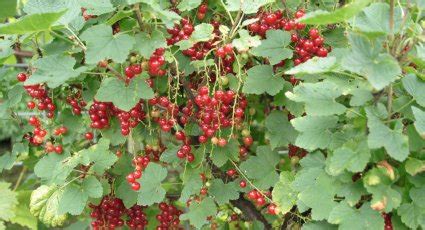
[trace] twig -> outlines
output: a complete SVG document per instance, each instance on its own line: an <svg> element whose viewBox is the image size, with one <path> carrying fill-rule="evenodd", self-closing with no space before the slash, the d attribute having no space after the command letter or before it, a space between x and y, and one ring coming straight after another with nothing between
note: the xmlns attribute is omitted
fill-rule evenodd
<svg viewBox="0 0 425 230"><path fill-rule="evenodd" d="M29 66L28 64L24 63L19 63L17 64L6 64L2 65L5 67L12 68L28 68Z"/></svg>
<svg viewBox="0 0 425 230"><path fill-rule="evenodd" d="M26 57L32 57L33 55L34 54L30 51L25 51L16 49L14 50L14 54L15 56Z"/></svg>
<svg viewBox="0 0 425 230"><path fill-rule="evenodd" d="M387 92L388 90L387 97L387 106L388 116L388 120L390 120L392 115L393 96L393 87L391 83L388 87Z"/></svg>
<svg viewBox="0 0 425 230"><path fill-rule="evenodd" d="M107 69L116 76L120 79L124 81L124 77L117 71L108 64L107 66L106 64L106 69Z"/></svg>
<svg viewBox="0 0 425 230"><path fill-rule="evenodd" d="M136 16L137 21L140 29L142 31L144 30L143 25L142 15L140 9L140 5L141 4L137 3L135 5L134 3L134 8Z"/></svg>
<svg viewBox="0 0 425 230"><path fill-rule="evenodd" d="M22 181L23 177L25 174L27 170L27 167L25 166L24 165L20 173L15 185L13 189L13 191L16 191Z"/></svg>

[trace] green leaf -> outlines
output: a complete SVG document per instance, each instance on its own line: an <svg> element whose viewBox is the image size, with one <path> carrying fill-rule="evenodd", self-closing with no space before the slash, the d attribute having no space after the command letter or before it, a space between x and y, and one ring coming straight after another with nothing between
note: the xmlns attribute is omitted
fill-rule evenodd
<svg viewBox="0 0 425 230"><path fill-rule="evenodd" d="M275 184L273 189L272 192L273 201L278 207L282 214L285 214L291 210L294 205L296 205L297 197L297 193L291 186L291 185L295 178L290 172L284 171L282 172L281 172L279 181Z"/></svg>
<svg viewBox="0 0 425 230"><path fill-rule="evenodd" d="M199 229L203 226L208 223L207 218L209 216L215 216L217 211L216 205L215 204L212 198L208 197L206 197L199 203L195 201L191 202L191 204L188 212L183 214L180 216L180 220L189 220L190 224L194 226L195 228Z"/></svg>
<svg viewBox="0 0 425 230"><path fill-rule="evenodd" d="M181 202L187 202L191 195L199 193L199 192L203 185L203 183L201 179L199 174L199 170L194 169L186 168L186 172L182 177L183 184L184 186L181 192L181 194L179 200Z"/></svg>
<svg viewBox="0 0 425 230"><path fill-rule="evenodd" d="M219 205L223 205L224 204L229 203L230 200L235 200L239 198L238 185L234 182L230 182L226 184L220 179L213 179L215 180L211 181L211 185L208 190L208 192L215 200Z"/></svg>
<svg viewBox="0 0 425 230"><path fill-rule="evenodd" d="M425 138L425 111L422 110L416 107L412 106L411 108L415 118L415 122L414 125L417 131L424 140Z"/></svg>
<svg viewBox="0 0 425 230"><path fill-rule="evenodd" d="M263 6L270 3L274 2L274 0L246 0L242 1L238 0L227 0L226 3L227 3L226 7L228 11L237 11L241 10L246 14L251 14L255 13Z"/></svg>
<svg viewBox="0 0 425 230"><path fill-rule="evenodd" d="M87 165L91 164L90 170L98 174L102 174L114 164L118 159L116 155L109 150L110 140L103 138L101 138L98 143L80 151L76 154L83 157L82 164Z"/></svg>
<svg viewBox="0 0 425 230"><path fill-rule="evenodd" d="M4 0L0 2L0 18L12 17L15 16L16 12L17 1L15 0Z"/></svg>
<svg viewBox="0 0 425 230"><path fill-rule="evenodd" d="M281 61L292 57L292 50L286 48L289 44L291 40L291 36L290 33L282 30L268 30L266 34L266 39L261 41L261 45L258 46L252 49L251 52L253 55L268 58L271 65L277 64Z"/></svg>
<svg viewBox="0 0 425 230"><path fill-rule="evenodd" d="M144 171L141 179L139 179L139 183L142 185L138 193L137 203L141 205L150 205L161 202L164 199L166 192L161 186L161 182L166 178L167 174L167 170L158 164L154 163L150 163Z"/></svg>
<svg viewBox="0 0 425 230"><path fill-rule="evenodd" d="M61 215L58 214L59 202L62 197L63 191L58 188L58 187L54 185L50 186L42 185L32 192L30 200L30 212L35 216L43 223L50 226L54 227L63 225L67 219L67 214Z"/></svg>
<svg viewBox="0 0 425 230"><path fill-rule="evenodd" d="M83 24L83 17L81 17L81 9L79 0L30 0L24 5L23 10L28 14L52 13L66 11L59 19L57 22L58 24L69 25Z"/></svg>
<svg viewBox="0 0 425 230"><path fill-rule="evenodd" d="M220 167L230 160L236 161L240 160L238 159L239 153L239 148L238 143L235 139L230 139L227 144L223 147L217 146L217 147L213 149L210 156L212 161L216 166Z"/></svg>
<svg viewBox="0 0 425 230"><path fill-rule="evenodd" d="M288 114L282 111L272 111L266 119L265 122L265 126L268 132L268 138L270 142L272 149L283 146L287 146L290 143L294 143L297 133L288 120Z"/></svg>
<svg viewBox="0 0 425 230"><path fill-rule="evenodd" d="M101 85L95 96L96 100L104 102L111 102L121 110L128 111L134 107L141 99L150 99L154 97L153 91L147 84L143 78L137 77L131 80L131 81L127 86L124 81L114 77L106 79L102 81ZM119 97L116 96L119 91Z"/></svg>
<svg viewBox="0 0 425 230"><path fill-rule="evenodd" d="M99 15L111 12L115 10L115 9L111 3L110 0L92 0L90 1L80 1L81 7L85 8L88 15Z"/></svg>
<svg viewBox="0 0 425 230"><path fill-rule="evenodd" d="M285 74L292 75L316 74L331 72L336 66L336 58L331 56L323 58L315 57L314 57L305 62L294 67L286 71L285 70Z"/></svg>
<svg viewBox="0 0 425 230"><path fill-rule="evenodd" d="M9 188L11 184L4 182L0 182L0 194L1 192L0 201L0 211L1 209L0 216L0 220L4 220L7 221L14 217L15 213L13 212L15 207L18 203L18 201L16 197L16 193Z"/></svg>
<svg viewBox="0 0 425 230"><path fill-rule="evenodd" d="M9 220L11 223L18 224L21 226L36 230L37 228L37 222L38 222L37 218L32 215L29 208L31 192L33 192L29 190L23 190L17 192L17 197L18 203L14 210L15 216Z"/></svg>
<svg viewBox="0 0 425 230"><path fill-rule="evenodd" d="M412 202L413 203L406 203L401 205L397 210L398 215L400 215L401 219L402 222L407 226L412 229L417 229L418 227L425 228L425 211L424 207L422 207Z"/></svg>
<svg viewBox="0 0 425 230"><path fill-rule="evenodd" d="M121 198L126 208L130 208L137 203L137 200L138 194L136 191L132 190L129 184L126 180L122 180L115 192L116 192L116 197Z"/></svg>
<svg viewBox="0 0 425 230"><path fill-rule="evenodd" d="M200 0L182 0L177 6L178 9L183 12L184 11L189 11L196 8L200 5L202 1Z"/></svg>
<svg viewBox="0 0 425 230"><path fill-rule="evenodd" d="M180 146L178 145L173 144L175 143L169 142L171 143L167 144L166 149L161 155L160 157L160 161L168 163L176 163L180 161L180 159L176 156L177 152L180 148Z"/></svg>
<svg viewBox="0 0 425 230"><path fill-rule="evenodd" d="M149 59L152 54L156 49L166 47L167 45L163 33L157 30L154 30L150 35L147 33L143 32L136 34L135 38L136 40L135 49L145 58Z"/></svg>
<svg viewBox="0 0 425 230"><path fill-rule="evenodd" d="M346 202L352 207L356 205L360 200L362 196L367 194L367 192L363 185L363 183L360 179L355 182L344 183L337 192L338 196L344 197Z"/></svg>
<svg viewBox="0 0 425 230"><path fill-rule="evenodd" d="M382 49L382 42L374 40L370 41L365 37L358 34L351 33L349 37L352 48L351 52L342 59L342 67L349 71L356 73L365 77L374 88L378 90L381 90L395 80L401 73L401 69L397 61L390 55L386 53L379 53Z"/></svg>
<svg viewBox="0 0 425 230"><path fill-rule="evenodd" d="M355 30L357 30L368 33L387 34L391 34L392 32L390 28L390 23L388 23L390 20L390 8L389 4L377 2L372 4L364 9L361 13L351 20L351 24ZM403 19L402 12L400 8L397 5L394 10L393 21L394 19L393 28L393 32L397 32L400 30Z"/></svg>
<svg viewBox="0 0 425 230"><path fill-rule="evenodd" d="M66 186L60 199L59 202L57 214L61 215L64 214L69 213L73 215L78 215L82 213L86 204L88 197L82 190L81 187L75 184L71 184L67 186Z"/></svg>
<svg viewBox="0 0 425 230"><path fill-rule="evenodd" d="M345 170L347 170L354 173L363 171L369 161L371 154L368 147L367 142L365 138L357 138L350 140L341 147L335 150L329 159L328 171L331 175L336 176L340 174Z"/></svg>
<svg viewBox="0 0 425 230"><path fill-rule="evenodd" d="M284 81L281 77L277 77L273 75L273 71L272 66L268 65L256 65L248 70L247 73L248 74L247 79L243 87L243 92L249 94L261 94L266 93L273 96L277 94L281 90L283 89Z"/></svg>
<svg viewBox="0 0 425 230"><path fill-rule="evenodd" d="M233 39L232 44L239 52L245 52L249 50L249 48L259 46L261 43L260 37L258 35L252 36L251 36L247 30L242 29L237 33L239 34L239 38Z"/></svg>
<svg viewBox="0 0 425 230"><path fill-rule="evenodd" d="M380 211L384 211L388 213L394 209L398 208L401 202L401 194L397 190L392 188L393 178L392 179L388 172L388 169L384 168L373 168L366 173L363 178L364 186L368 192L372 194L371 206L375 209Z"/></svg>
<svg viewBox="0 0 425 230"><path fill-rule="evenodd" d="M404 161L409 154L408 139L403 133L403 126L400 121L396 121L395 129L391 129L383 123L382 123L380 119L375 116L371 110L371 108L367 108L366 111L368 120L367 125L369 129L368 142L369 148L376 149L384 147L388 154L393 158L399 161Z"/></svg>
<svg viewBox="0 0 425 230"><path fill-rule="evenodd" d="M258 188L263 189L267 189L275 184L279 179L279 175L276 171L275 165L279 162L279 157L276 151L272 151L269 146L259 146L256 150L256 156L252 156L242 163L240 166L241 171L249 178L252 179L253 184L257 186Z"/></svg>
<svg viewBox="0 0 425 230"><path fill-rule="evenodd" d="M63 192L61 199L59 200L58 211L57 211L59 215L66 214L64 213L69 213L73 215L80 215L83 211L85 207L89 197L98 198L102 197L103 193L103 188L101 183L93 176L90 176L85 178L81 185L78 185L74 183L66 186Z"/></svg>
<svg viewBox="0 0 425 230"><path fill-rule="evenodd" d="M51 55L36 60L33 66L37 69L25 83L25 85L31 85L45 83L51 88L55 88L74 78L78 77L81 73L87 69L86 67L81 67L77 69L74 69L74 65L76 64L76 60L73 57L61 55Z"/></svg>
<svg viewBox="0 0 425 230"><path fill-rule="evenodd" d="M130 51L133 47L135 43L135 39L131 36L126 34L119 33L114 35L112 33L112 27L104 24L93 26L88 29L81 34L80 38L84 41L86 41L87 46L86 57L86 62L89 64L96 64L100 61L107 59L111 59L118 63L123 63L126 59Z"/></svg>
<svg viewBox="0 0 425 230"><path fill-rule="evenodd" d="M344 113L346 109L346 107L340 103L336 102L336 98L342 95L343 92L341 90L337 85L327 81L326 82L310 83L306 83L298 85L294 88L293 92L287 92L285 95L290 99L296 102L301 102L305 103L305 107L306 113L312 116L317 116L338 115Z"/></svg>
<svg viewBox="0 0 425 230"><path fill-rule="evenodd" d="M307 14L298 21L307 24L321 25L325 25L337 23L346 21L346 20L351 18L356 15L365 7L372 1L370 0L357 0L353 2L335 10L335 11L331 12L320 10L315 11Z"/></svg>
<svg viewBox="0 0 425 230"><path fill-rule="evenodd" d="M201 23L201 24L194 26L194 30L189 39L186 40L182 40L176 43L180 48L180 50L184 50L188 49L198 42L204 42L212 39L213 38L213 34L214 28L211 24L205 23Z"/></svg>
<svg viewBox="0 0 425 230"><path fill-rule="evenodd" d="M413 74L407 74L402 80L403 85L407 92L415 99L418 104L424 107L425 107L425 96L423 92L425 92L425 81L421 80L418 78Z"/></svg>
<svg viewBox="0 0 425 230"><path fill-rule="evenodd" d="M411 197L413 202L417 205L421 207L425 207L425 197L423 195L425 192L425 186L421 186L423 187L416 188L412 188L409 193L410 197Z"/></svg>
<svg viewBox="0 0 425 230"><path fill-rule="evenodd" d="M298 196L301 201L306 205L312 209L312 220L322 220L328 218L328 217L332 210L338 203L334 201L334 197L336 193L338 188L338 184L336 183L335 178L330 177L325 173L320 173L308 188L300 192Z"/></svg>
<svg viewBox="0 0 425 230"><path fill-rule="evenodd" d="M49 30L54 23L66 12L62 10L62 12L35 14L25 16L14 22L6 24L0 26L0 34L23 34L39 32Z"/></svg>
<svg viewBox="0 0 425 230"><path fill-rule="evenodd" d="M44 181L49 184L56 184L60 185L64 183L69 175L70 175L74 167L78 165L80 158L78 157L72 157L68 154L60 154L62 155L54 154L48 154L39 160L35 166L34 173Z"/></svg>
<svg viewBox="0 0 425 230"><path fill-rule="evenodd" d="M348 230L365 229L384 229L384 218L382 218L380 213L371 209L368 204L369 203L364 203L361 208L357 209L351 207L345 202L340 202L337 207L333 209L329 216L328 222L334 224L338 224L340 229Z"/></svg>
<svg viewBox="0 0 425 230"><path fill-rule="evenodd" d="M425 171L425 161L413 158L408 158L405 163L405 168L408 173L413 176L414 176L417 174Z"/></svg>
<svg viewBox="0 0 425 230"><path fill-rule="evenodd" d="M302 225L302 230L334 230L338 229L337 226L333 225L330 224L324 221L310 221Z"/></svg>
<svg viewBox="0 0 425 230"><path fill-rule="evenodd" d="M24 157L28 156L28 145L24 145L23 143L16 143L13 145L12 152L10 153L5 153L1 156L0 157L0 172L5 169L8 170L10 170L13 166L18 158L19 157Z"/></svg>
<svg viewBox="0 0 425 230"><path fill-rule="evenodd" d="M339 118L335 116L305 116L297 118L291 120L291 122L294 127L299 133L299 134L295 142L295 145L311 151L318 148L327 148L330 144L332 140L332 133L331 129L335 127Z"/></svg>

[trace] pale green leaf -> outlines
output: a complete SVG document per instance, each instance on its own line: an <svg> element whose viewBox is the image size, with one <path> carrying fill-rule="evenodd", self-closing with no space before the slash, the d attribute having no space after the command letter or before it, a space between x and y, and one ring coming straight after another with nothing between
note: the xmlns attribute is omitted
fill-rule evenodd
<svg viewBox="0 0 425 230"><path fill-rule="evenodd" d="M292 50L286 48L289 44L291 40L291 36L288 32L281 30L268 30L266 33L266 39L261 41L260 45L252 49L251 52L253 55L268 58L271 65L277 64L281 61L292 57Z"/></svg>
<svg viewBox="0 0 425 230"><path fill-rule="evenodd" d="M346 109L346 107L340 103L336 102L336 98L342 95L343 92L341 90L338 86L330 82L319 82L317 83L306 83L298 85L294 88L293 92L287 92L285 95L290 99L296 102L301 102L305 103L305 107L306 113L312 116L317 116L338 115L344 113Z"/></svg>
<svg viewBox="0 0 425 230"><path fill-rule="evenodd" d="M268 139L270 140L270 144L273 149L277 147L286 146L290 143L294 143L297 133L288 120L288 116L285 112L279 111L272 111L267 117L265 121L265 126L268 132Z"/></svg>
<svg viewBox="0 0 425 230"><path fill-rule="evenodd" d="M12 17L15 16L16 12L17 2L16 0L4 0L0 2L0 18Z"/></svg>
<svg viewBox="0 0 425 230"><path fill-rule="evenodd" d="M42 185L32 192L30 200L30 212L46 225L54 227L63 225L67 218L67 214L61 215L58 214L59 203L63 195L63 191L58 187L54 185L50 186Z"/></svg>
<svg viewBox="0 0 425 230"><path fill-rule="evenodd" d="M183 12L184 11L189 11L196 8L201 4L202 0L182 0L177 6L178 9Z"/></svg>
<svg viewBox="0 0 425 230"><path fill-rule="evenodd" d="M137 203L141 205L150 205L161 202L164 199L166 192L161 186L161 182L166 178L167 174L167 170L158 164L154 163L150 163L147 167L143 172L143 177L137 181L140 183L141 187L138 193Z"/></svg>
<svg viewBox="0 0 425 230"><path fill-rule="evenodd" d="M23 10L28 14L52 13L56 12L60 12L66 10L63 16L58 19L57 23L60 24L67 25L75 23L78 23L79 20L83 21L83 17L81 15L81 7L78 0L29 0L24 6Z"/></svg>
<svg viewBox="0 0 425 230"><path fill-rule="evenodd" d="M425 171L425 161L414 158L408 158L405 163L405 168L406 170L410 175L414 176L417 174Z"/></svg>
<svg viewBox="0 0 425 230"><path fill-rule="evenodd" d="M367 124L369 129L368 142L369 148L374 149L384 147L388 154L393 158L399 161L404 161L409 154L408 139L403 133L401 122L397 120L394 129L391 129L387 126L378 118L373 114L370 108L366 109L368 120Z"/></svg>
<svg viewBox="0 0 425 230"><path fill-rule="evenodd" d="M249 48L258 46L261 44L260 37L257 35L251 36L247 30L242 29L237 33L239 34L239 38L233 39L232 44L239 52L245 52L249 50Z"/></svg>
<svg viewBox="0 0 425 230"><path fill-rule="evenodd" d="M0 220L3 220L7 221L14 217L15 217L14 209L18 202L16 195L16 193L10 189L10 184L5 182L0 182L0 195L1 193L0 200Z"/></svg>
<svg viewBox="0 0 425 230"><path fill-rule="evenodd" d="M402 222L407 226L412 229L417 229L418 227L425 228L425 209L422 207L414 203L405 203L400 206L397 211L398 215L400 215L401 219Z"/></svg>
<svg viewBox="0 0 425 230"><path fill-rule="evenodd" d="M113 35L112 32L112 27L104 24L99 25L93 26L88 29L81 34L80 38L84 41L86 41L87 46L86 57L86 62L89 64L96 64L100 61L107 59L111 59L118 63L123 63L126 59L130 51L133 47L135 43L135 38L127 34L120 33Z"/></svg>
<svg viewBox="0 0 425 230"><path fill-rule="evenodd" d="M12 223L18 224L21 226L28 227L29 229L36 230L37 228L37 222L38 222L37 218L32 215L29 208L31 192L33 192L29 190L22 190L17 192L17 196L18 204L15 208L14 210L15 216L9 220Z"/></svg>
<svg viewBox="0 0 425 230"><path fill-rule="evenodd" d="M27 15L12 23L4 24L0 26L0 34L22 34L31 33L49 30L54 23L66 12L64 11L60 11L62 12L47 13Z"/></svg>
<svg viewBox="0 0 425 230"><path fill-rule="evenodd" d="M55 88L74 78L78 77L81 73L87 69L86 67L81 67L77 69L74 69L74 65L76 64L76 60L73 57L61 55L53 55L51 56L47 56L36 60L33 66L37 69L25 83L25 85L32 85L36 84L45 83L51 88Z"/></svg>
<svg viewBox="0 0 425 230"><path fill-rule="evenodd" d="M227 0L226 3L227 3L226 7L228 11L237 11L241 10L246 14L250 14L255 13L263 6L270 3L274 2L276 0L246 0L242 1L238 0Z"/></svg>
<svg viewBox="0 0 425 230"><path fill-rule="evenodd" d="M297 199L297 195L298 193L291 187L291 183L295 180L294 175L293 176L290 172L284 171L282 172L281 172L279 181L275 184L273 189L272 192L273 201L278 207L282 214L286 214L296 203Z"/></svg>
<svg viewBox="0 0 425 230"><path fill-rule="evenodd" d="M147 33L143 32L136 34L135 38L136 40L135 49L138 50L141 55L146 58L149 59L152 54L156 49L165 47L167 46L166 41L162 33L163 32L157 31L159 30L154 30L150 35Z"/></svg>
<svg viewBox="0 0 425 230"><path fill-rule="evenodd" d="M199 229L203 226L208 223L207 218L209 216L215 216L217 211L216 205L215 204L212 198L208 197L206 198L205 198L199 203L195 201L191 202L191 204L188 212L183 214L180 216L180 220L189 220L190 224L194 226L195 228Z"/></svg>
<svg viewBox="0 0 425 230"><path fill-rule="evenodd" d="M88 15L99 15L111 12L115 10L115 9L110 0L89 0L91 1L80 0L81 7L85 8Z"/></svg>
<svg viewBox="0 0 425 230"><path fill-rule="evenodd" d="M212 161L216 166L220 167L224 165L227 162L231 160L234 161L238 161L239 148L238 143L235 139L230 139L227 144L223 147L218 146L212 150L212 151L210 156Z"/></svg>
<svg viewBox="0 0 425 230"><path fill-rule="evenodd" d="M305 62L294 67L286 71L285 70L285 74L291 75L316 74L331 72L336 66L336 58L331 56L322 58L316 57L314 57Z"/></svg>
<svg viewBox="0 0 425 230"><path fill-rule="evenodd" d="M137 77L131 80L131 81L127 86L124 81L114 77L106 79L102 81L101 85L95 96L96 100L104 102L111 102L121 110L128 111L134 107L141 99L148 99L153 98L154 94L152 89L148 86L144 79ZM117 92L119 92L119 97L117 96Z"/></svg>
<svg viewBox="0 0 425 230"><path fill-rule="evenodd" d="M274 76L272 66L268 65L256 65L248 70L247 73L248 75L242 91L247 94L261 94L266 93L273 96L283 89L284 81L281 77Z"/></svg>
<svg viewBox="0 0 425 230"><path fill-rule="evenodd" d="M224 204L229 203L230 200L235 200L239 198L238 185L234 182L230 182L225 184L221 179L213 179L215 180L211 181L211 185L208 190L208 192L215 200L219 205L223 205Z"/></svg>
<svg viewBox="0 0 425 230"><path fill-rule="evenodd" d="M364 9L361 13L351 20L351 24L354 29L369 33L387 34L391 34L392 32L396 32L396 33L400 30L403 19L402 13L400 7L396 6L394 10L393 21L394 19L393 29L390 28L390 23L388 23L390 20L390 8L389 4L385 3L378 2L372 4Z"/></svg>
<svg viewBox="0 0 425 230"><path fill-rule="evenodd" d="M80 186L75 184L71 184L66 186L60 199L59 200L57 215L62 215L68 213L72 214L73 215L80 215L84 209L85 206L88 198L88 194L84 193Z"/></svg>
<svg viewBox="0 0 425 230"><path fill-rule="evenodd" d="M425 94L422 92L425 92L425 81L421 80L413 74L407 74L402 80L403 85L407 92L415 99L418 104L424 107L425 107Z"/></svg>
<svg viewBox="0 0 425 230"><path fill-rule="evenodd" d="M310 13L308 13L298 21L308 24L321 25L325 25L337 23L346 21L346 20L351 18L356 15L365 7L372 1L370 0L356 0L349 4L344 5L343 7L339 8L332 12L321 10L314 11Z"/></svg>
<svg viewBox="0 0 425 230"><path fill-rule="evenodd" d="M415 122L414 124L417 131L422 138L425 139L425 111L422 110L416 107L412 106L411 108L415 118Z"/></svg>
<svg viewBox="0 0 425 230"><path fill-rule="evenodd" d="M330 130L336 126L338 119L336 116L306 116L297 118L291 120L291 122L294 127L299 133L294 145L304 148L308 150L313 150L319 148L327 148L330 144L332 140L332 136L333 132Z"/></svg>
<svg viewBox="0 0 425 230"><path fill-rule="evenodd" d="M277 172L275 167L278 162L279 164L279 157L276 151L272 151L269 146L259 146L256 150L256 156L252 156L245 161L240 165L240 170L250 179L251 179L254 185L261 189L267 189L275 184L279 180L279 176Z"/></svg>
<svg viewBox="0 0 425 230"><path fill-rule="evenodd" d="M334 208L330 214L328 221L333 224L339 224L339 229L344 230L352 230L363 229L367 230L382 229L384 228L384 218L382 218L380 213L371 209L368 203L364 203L361 208L357 209L350 207L346 202L340 202L337 207Z"/></svg>

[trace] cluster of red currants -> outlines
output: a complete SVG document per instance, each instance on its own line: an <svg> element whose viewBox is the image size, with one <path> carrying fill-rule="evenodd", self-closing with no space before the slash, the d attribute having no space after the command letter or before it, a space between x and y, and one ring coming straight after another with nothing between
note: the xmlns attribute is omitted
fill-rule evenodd
<svg viewBox="0 0 425 230"><path fill-rule="evenodd" d="M298 30L302 30L305 28L305 24L296 22L296 19L304 16L304 10L298 10L295 14L295 18L291 19L284 18L282 11L278 10L274 12L261 12L263 11L258 12L256 16L259 20L257 22L253 23L248 26L248 30L253 34L257 34L265 38L266 32L270 29L283 29L287 31Z"/></svg>
<svg viewBox="0 0 425 230"><path fill-rule="evenodd" d="M260 207L264 206L267 202L266 201L265 196L269 196L270 194L270 192L268 191L264 193L259 192L259 191L255 189L250 191L249 191L247 195L247 198L253 202L259 207Z"/></svg>
<svg viewBox="0 0 425 230"><path fill-rule="evenodd" d="M66 101L72 108L72 110L73 114L77 115L81 115L82 109L88 104L85 101L76 96L72 97L67 97Z"/></svg>
<svg viewBox="0 0 425 230"><path fill-rule="evenodd" d="M142 73L142 66L139 64L134 64L127 66L125 69L125 73L127 80L129 80Z"/></svg>
<svg viewBox="0 0 425 230"><path fill-rule="evenodd" d="M24 135L24 138L28 140L30 143L31 144L37 146L41 145L44 141L45 136L46 138L47 132L47 131L41 127L41 123L38 117L34 116L31 116L28 121L29 121L29 124L34 127L33 133Z"/></svg>
<svg viewBox="0 0 425 230"><path fill-rule="evenodd" d="M151 99L148 101L149 105L154 106L154 109L150 112L151 117L154 122L158 123L162 131L167 132L171 131L171 130L175 123L175 119L179 113L179 109L177 105L173 103L172 104L166 96L162 96L160 97L155 97Z"/></svg>
<svg viewBox="0 0 425 230"><path fill-rule="evenodd" d="M328 54L328 50L323 46L324 42L324 39L316 28L311 28L309 31L309 39L303 38L299 38L297 34L292 34L291 41L295 43L295 50L294 55L295 53L294 65L298 65L305 62L315 56L322 57L326 57Z"/></svg>
<svg viewBox="0 0 425 230"><path fill-rule="evenodd" d="M189 19L185 18L183 18L182 20L181 18L180 24L175 24L173 28L167 29L167 32L172 36L169 38L167 38L167 45L172 45L180 41L189 39L194 29L193 25L190 23Z"/></svg>
<svg viewBox="0 0 425 230"><path fill-rule="evenodd" d="M142 206L138 205L134 205L129 209L127 210L127 214L129 218L126 222L127 226L129 226L130 229L135 230L143 230L148 223L147 217L143 210Z"/></svg>
<svg viewBox="0 0 425 230"><path fill-rule="evenodd" d="M382 213L382 215L384 219L385 227L384 225L384 230L393 230L393 227L391 217L391 213Z"/></svg>
<svg viewBox="0 0 425 230"><path fill-rule="evenodd" d="M288 157L290 158L295 157L295 156L300 158L300 159L306 156L309 153L304 149L299 147L291 144L289 144L288 147Z"/></svg>
<svg viewBox="0 0 425 230"><path fill-rule="evenodd" d="M162 145L156 146L145 145L145 156L150 157L148 158L152 161L158 162L160 159L161 154L166 150L166 147Z"/></svg>
<svg viewBox="0 0 425 230"><path fill-rule="evenodd" d="M53 102L52 98L48 97L47 90L40 84L35 84L37 85L32 85L24 86L24 88L28 94L33 100L32 100L27 103L27 108L31 110L35 109L37 107L38 110L43 111L47 110L46 116L49 118L53 118L56 107ZM26 73L20 72L22 73L17 74L17 79L21 82L25 82L29 77ZM38 103L37 104L34 100L38 100L37 101Z"/></svg>
<svg viewBox="0 0 425 230"><path fill-rule="evenodd" d="M141 101L134 107L128 112L119 109L109 102L102 102L94 101L94 103L90 106L89 113L91 121L91 128L98 129L103 129L109 127L110 123L111 116L115 116L120 120L121 131L122 135L127 136L130 132L130 128L136 127L140 122L140 121L144 119L146 114L143 110L143 101Z"/></svg>
<svg viewBox="0 0 425 230"><path fill-rule="evenodd" d="M198 7L197 18L198 20L202 20L204 19L206 14L208 10L208 6L207 3L203 3Z"/></svg>
<svg viewBox="0 0 425 230"><path fill-rule="evenodd" d="M164 76L166 72L162 67L165 63L164 52L165 54L165 49L163 48L159 48L157 49L156 49L149 59L148 65L149 67L149 74L152 76Z"/></svg>
<svg viewBox="0 0 425 230"><path fill-rule="evenodd" d="M147 167L148 163L149 165L150 160L148 156L137 156L139 157L134 158L132 162L133 166L134 164L135 169L132 173L128 174L126 178L127 181L131 187L131 189L136 191L140 189L140 183L136 181L136 180L141 178L142 174L142 170Z"/></svg>
<svg viewBox="0 0 425 230"><path fill-rule="evenodd" d="M179 217L183 212L171 204L167 204L163 202L161 202L158 206L161 212L161 213L157 214L155 218L159 221L159 225L155 228L157 230L180 229L179 225L180 223Z"/></svg>
<svg viewBox="0 0 425 230"><path fill-rule="evenodd" d="M121 199L115 197L109 196L104 196L101 201L99 205L89 204L89 206L92 210L90 215L94 220L90 223L94 230L103 229L113 229L118 228L124 225L123 217L126 213L126 209Z"/></svg>

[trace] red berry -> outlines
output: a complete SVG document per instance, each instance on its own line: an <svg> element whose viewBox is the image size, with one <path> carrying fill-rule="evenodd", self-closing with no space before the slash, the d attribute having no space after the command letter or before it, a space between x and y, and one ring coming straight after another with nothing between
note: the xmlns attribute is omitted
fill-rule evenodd
<svg viewBox="0 0 425 230"><path fill-rule="evenodd" d="M85 133L85 139L90 140L91 140L95 137L94 136L92 132L89 132Z"/></svg>
<svg viewBox="0 0 425 230"><path fill-rule="evenodd" d="M137 170L133 172L133 175L135 179L137 179L141 178L142 174L143 173L139 170Z"/></svg>
<svg viewBox="0 0 425 230"><path fill-rule="evenodd" d="M274 204L270 204L267 208L268 213L272 215L276 215L277 214L276 210L277 212L276 207L276 205Z"/></svg>
<svg viewBox="0 0 425 230"><path fill-rule="evenodd" d="M319 31L315 28L311 28L309 32L309 35L311 39L314 39L319 37L320 35L319 36Z"/></svg>
<svg viewBox="0 0 425 230"><path fill-rule="evenodd" d="M33 109L34 109L36 105L34 101L31 101L27 102L27 108L32 110Z"/></svg>
<svg viewBox="0 0 425 230"><path fill-rule="evenodd" d="M18 74L17 75L17 80L21 82L22 82L26 81L27 77L28 76L24 73L20 73Z"/></svg>
<svg viewBox="0 0 425 230"><path fill-rule="evenodd" d="M246 185L246 181L242 180L243 181L240 181L239 185L241 188L245 188L247 184Z"/></svg>
<svg viewBox="0 0 425 230"><path fill-rule="evenodd" d="M129 66L125 68L125 73L126 77L130 79L134 77L135 76L135 72L133 72L133 68L130 66Z"/></svg>
<svg viewBox="0 0 425 230"><path fill-rule="evenodd" d="M269 25L274 25L276 23L277 19L277 18L276 14L272 13L270 14L268 14L265 18L265 22Z"/></svg>
<svg viewBox="0 0 425 230"><path fill-rule="evenodd" d="M131 186L132 190L136 191L140 189L140 183L136 182L132 182L134 183L131 183Z"/></svg>
<svg viewBox="0 0 425 230"><path fill-rule="evenodd" d="M131 174L128 174L126 178L127 182L131 183L135 182L136 178L134 177L133 173L129 173Z"/></svg>
<svg viewBox="0 0 425 230"><path fill-rule="evenodd" d="M226 44L223 48L225 52L225 53L230 54L233 52L233 48L232 44L228 43L230 44Z"/></svg>
<svg viewBox="0 0 425 230"><path fill-rule="evenodd" d="M176 139L181 141L185 140L186 136L185 138L185 133L182 131L177 131L175 134Z"/></svg>
<svg viewBox="0 0 425 230"><path fill-rule="evenodd" d="M63 149L61 145L57 145L56 147L55 145L55 151L57 154L61 154L63 151Z"/></svg>
<svg viewBox="0 0 425 230"><path fill-rule="evenodd" d="M198 12L204 14L206 13L208 9L208 5L206 4L201 4L199 7L199 8Z"/></svg>
<svg viewBox="0 0 425 230"><path fill-rule="evenodd" d="M316 51L317 56L322 57L326 57L328 53L327 49L323 47L319 48L317 52Z"/></svg>

